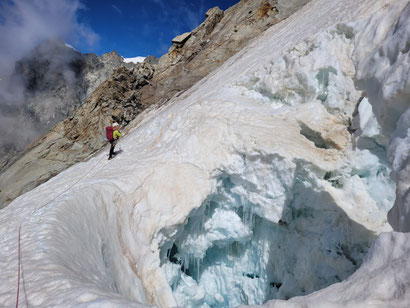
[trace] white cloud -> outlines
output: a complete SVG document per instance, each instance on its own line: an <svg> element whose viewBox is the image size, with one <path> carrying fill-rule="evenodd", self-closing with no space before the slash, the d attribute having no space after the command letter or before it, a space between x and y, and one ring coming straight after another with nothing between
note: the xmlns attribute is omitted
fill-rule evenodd
<svg viewBox="0 0 410 308"><path fill-rule="evenodd" d="M0 76L4 76L10 73L14 67L14 63L41 42L48 39L57 38L67 41L85 41L91 46L95 44L98 40L98 35L88 26L80 23L77 18L77 12L84 8L79 0L13 0L9 1L3 1L0 5L0 34L2 45L0 52Z"/></svg>

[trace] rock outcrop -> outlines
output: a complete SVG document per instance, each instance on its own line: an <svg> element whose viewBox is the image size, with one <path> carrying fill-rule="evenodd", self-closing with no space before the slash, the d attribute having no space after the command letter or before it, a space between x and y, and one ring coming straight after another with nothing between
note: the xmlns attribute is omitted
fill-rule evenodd
<svg viewBox="0 0 410 308"><path fill-rule="evenodd" d="M50 132L34 141L24 152L19 159L2 173L0 179L0 208L6 205L12 200L21 194L32 189L77 162L83 161L96 151L102 148L107 143L104 139L105 126L109 126L113 120L124 126L134 119L143 108L140 99L140 89L151 79L154 72L153 67L146 63L136 65L133 69L121 67L114 72L111 78L103 82L85 103L68 118L54 126Z"/></svg>

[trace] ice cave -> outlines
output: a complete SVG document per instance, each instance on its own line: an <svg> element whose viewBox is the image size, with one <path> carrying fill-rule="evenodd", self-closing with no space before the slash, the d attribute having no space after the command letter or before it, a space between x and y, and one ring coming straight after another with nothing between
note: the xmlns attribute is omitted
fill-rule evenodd
<svg viewBox="0 0 410 308"><path fill-rule="evenodd" d="M410 302L410 249L409 230L408 158L410 146L409 77L410 4L406 1L313 0L298 12L267 30L220 67L188 90L175 96L167 104L146 112L120 142L124 152L109 164L103 151L73 166L15 200L0 212L0 305L14 306L18 281L20 305L30 306L149 307L236 307L241 305L270 307L408 307Z"/></svg>

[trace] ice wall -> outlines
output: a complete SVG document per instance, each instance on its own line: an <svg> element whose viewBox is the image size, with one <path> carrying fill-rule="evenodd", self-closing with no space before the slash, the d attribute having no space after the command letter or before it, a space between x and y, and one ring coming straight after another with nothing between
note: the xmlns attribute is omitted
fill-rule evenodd
<svg viewBox="0 0 410 308"><path fill-rule="evenodd" d="M360 30L356 43L356 60L358 68L357 75L357 85L366 91L375 114L382 127L383 134L389 138L388 153L388 158L393 168L392 178L398 183L397 194L397 199L393 209L389 212L389 221L395 230L409 232L410 228L410 180L409 176L410 142L409 130L410 126L410 24L410 3L403 8L403 5L397 5L387 12L381 11L370 19Z"/></svg>
<svg viewBox="0 0 410 308"><path fill-rule="evenodd" d="M124 152L109 162L104 152L84 163L76 165L16 200L0 212L0 302L7 306L15 305L19 263L21 267L20 304L32 305L134 306L231 306L238 304L259 304L273 298L280 298L264 304L270 307L315 307L379 305L409 306L409 235L392 232L385 215L395 200L395 183L388 177L392 170L386 158L386 148L392 164L400 199L403 171L407 166L399 154L407 143L408 117L404 111L389 140L385 138L386 124L380 114L391 112L389 108L380 108L383 112L373 114L375 104L373 96L356 89L356 85L365 87L379 75L360 74L363 61L384 53L375 51L394 34L408 28L407 19L399 16L408 14L407 1L392 1L316 0L282 22L272 27L213 73L163 107L143 115L143 120L119 143ZM362 33L375 29L371 40ZM363 72L376 67L363 65ZM375 62L388 68L390 62Z"/></svg>
<svg viewBox="0 0 410 308"><path fill-rule="evenodd" d="M188 307L234 307L241 304L262 304L271 298L288 299L297 295L305 295L348 277L359 267L375 234L354 221L341 209L329 193L321 187L321 178L326 177L324 173L317 174L309 165L302 162L293 164L282 157L257 155L249 157L244 155L242 168L230 174L223 173L218 179L216 192L209 196L199 208L191 212L186 222L178 227L178 231L161 244L161 263L179 306ZM269 215L273 203L277 212Z"/></svg>

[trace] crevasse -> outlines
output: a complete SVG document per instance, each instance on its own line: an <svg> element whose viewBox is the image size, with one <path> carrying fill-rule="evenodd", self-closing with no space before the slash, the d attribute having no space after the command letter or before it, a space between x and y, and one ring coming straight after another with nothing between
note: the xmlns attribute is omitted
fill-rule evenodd
<svg viewBox="0 0 410 308"><path fill-rule="evenodd" d="M354 272L361 264L375 233L352 220L337 204L332 195L322 189L325 182L335 181L333 176L303 162L290 163L278 156L267 156L251 157L242 154L243 163L240 174L223 172L218 176L216 191L209 196L198 209L192 211L186 221L161 244L160 256L162 268L172 289L178 305L186 307L234 307L241 304L262 304L273 298L288 299L294 296L305 295L334 283L342 281ZM354 176L345 174L339 178L340 184ZM381 164L378 172L387 172ZM370 182L377 181L369 172ZM386 213L387 209L380 208L381 212ZM171 234L165 230L163 234Z"/></svg>

